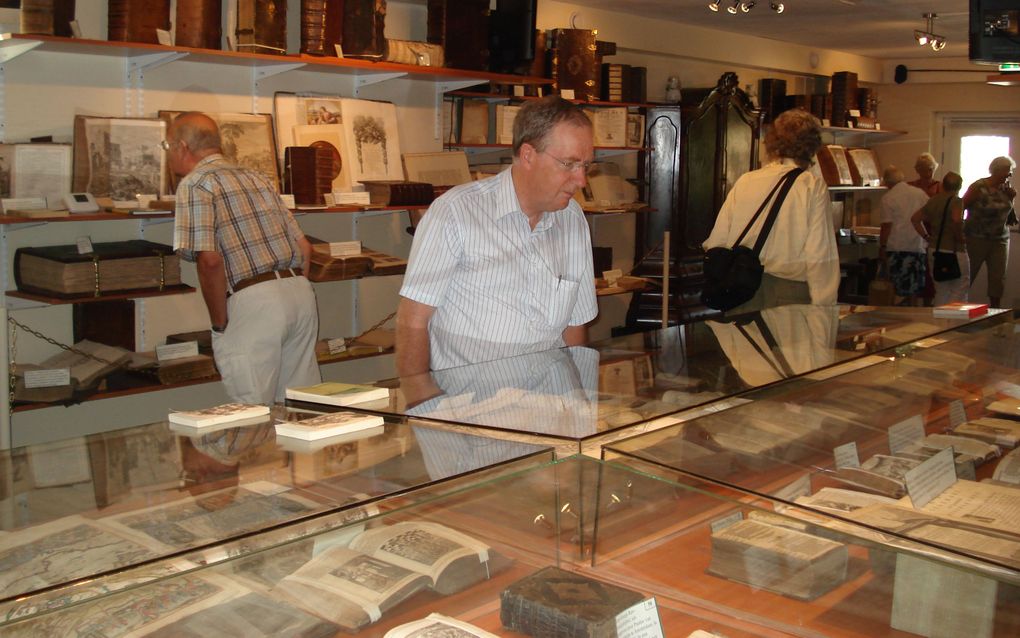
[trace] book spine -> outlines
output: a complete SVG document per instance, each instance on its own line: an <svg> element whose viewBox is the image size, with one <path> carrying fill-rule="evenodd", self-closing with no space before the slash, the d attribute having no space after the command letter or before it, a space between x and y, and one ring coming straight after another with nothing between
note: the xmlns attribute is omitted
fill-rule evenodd
<svg viewBox="0 0 1020 638"><path fill-rule="evenodd" d="M341 42L345 55L382 58L385 53L386 41L384 34L384 25L386 10L386 0L345 0L344 5L342 37Z"/></svg>
<svg viewBox="0 0 1020 638"><path fill-rule="evenodd" d="M176 27L175 44L182 46L211 49L219 49L221 41L221 2L217 0L177 0L176 13Z"/></svg>
<svg viewBox="0 0 1020 638"><path fill-rule="evenodd" d="M335 54L334 45L340 43L343 20L342 8L343 0L301 0L301 52L309 55L326 56L331 56Z"/></svg>
<svg viewBox="0 0 1020 638"><path fill-rule="evenodd" d="M20 12L20 29L22 33L33 34L52 35L54 29L53 0L22 0Z"/></svg>
<svg viewBox="0 0 1020 638"><path fill-rule="evenodd" d="M243 51L273 54L286 54L286 1L264 2L260 0L238 0L237 11L237 26L236 35L238 49Z"/></svg>
<svg viewBox="0 0 1020 638"><path fill-rule="evenodd" d="M551 75L554 80L554 86L560 93L564 90L573 90L575 99L590 101L599 100L598 89L599 71L597 64L595 31L581 29L555 29L553 38L555 42L551 59Z"/></svg>
<svg viewBox="0 0 1020 638"><path fill-rule="evenodd" d="M112 41L120 41L137 42L158 44L157 29L169 31L170 27L170 0L110 0L108 10L108 39Z"/></svg>
<svg viewBox="0 0 1020 638"><path fill-rule="evenodd" d="M489 44L490 23L489 0L428 0L428 22L427 42L443 46L446 65L454 68L480 70L488 70L490 57Z"/></svg>

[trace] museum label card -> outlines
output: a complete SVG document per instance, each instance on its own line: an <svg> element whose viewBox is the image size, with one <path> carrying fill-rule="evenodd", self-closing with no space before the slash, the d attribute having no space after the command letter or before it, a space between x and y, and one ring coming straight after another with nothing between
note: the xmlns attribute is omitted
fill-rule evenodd
<svg viewBox="0 0 1020 638"><path fill-rule="evenodd" d="M963 404L961 400L957 399L952 401L949 406L949 419L951 428L955 428L967 422L967 418Z"/></svg>
<svg viewBox="0 0 1020 638"><path fill-rule="evenodd" d="M905 474L904 481L909 495L914 508L921 508L955 483L957 479L955 471L954 452L953 447L947 447Z"/></svg>
<svg viewBox="0 0 1020 638"><path fill-rule="evenodd" d="M88 254L93 252L93 246L90 237L85 236L77 238L76 243L79 254Z"/></svg>
<svg viewBox="0 0 1020 638"><path fill-rule="evenodd" d="M852 441L843 445L834 448L835 469L852 468L856 468L860 466L858 451L855 442Z"/></svg>
<svg viewBox="0 0 1020 638"><path fill-rule="evenodd" d="M739 510L728 515L715 520L710 523L710 528L712 533L715 534L735 523L743 520L743 513Z"/></svg>
<svg viewBox="0 0 1020 638"><path fill-rule="evenodd" d="M890 451L894 454L916 442L923 440L925 436L923 420L920 415L915 415L889 428L888 433Z"/></svg>
<svg viewBox="0 0 1020 638"><path fill-rule="evenodd" d="M575 93L573 89L562 89L560 92L560 98L567 100L571 100L575 99Z"/></svg>
<svg viewBox="0 0 1020 638"><path fill-rule="evenodd" d="M295 209L296 205L295 198L293 194L280 194L280 197L286 207L290 209Z"/></svg>
<svg viewBox="0 0 1020 638"><path fill-rule="evenodd" d="M157 346L156 351L157 361L162 362L196 356L199 354L198 344L197 340L178 343L171 343Z"/></svg>
<svg viewBox="0 0 1020 638"><path fill-rule="evenodd" d="M653 597L640 602L625 610L616 616L616 626L618 638L663 638L663 633L657 609L656 599Z"/></svg>
<svg viewBox="0 0 1020 638"><path fill-rule="evenodd" d="M29 370L24 373L24 384L26 389L66 386L71 384L70 368L59 368L57 369Z"/></svg>
<svg viewBox="0 0 1020 638"><path fill-rule="evenodd" d="M346 343L344 338L333 338L328 340L327 341L327 347L330 355L336 355L347 351Z"/></svg>

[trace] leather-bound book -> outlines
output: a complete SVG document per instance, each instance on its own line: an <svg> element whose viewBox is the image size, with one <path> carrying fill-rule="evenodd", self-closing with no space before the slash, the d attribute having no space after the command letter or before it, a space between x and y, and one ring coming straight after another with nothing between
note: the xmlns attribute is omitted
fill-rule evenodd
<svg viewBox="0 0 1020 638"><path fill-rule="evenodd" d="M343 18L343 0L301 0L301 53L319 56L335 56L335 45L340 43L342 38Z"/></svg>
<svg viewBox="0 0 1020 638"><path fill-rule="evenodd" d="M366 190L370 195L370 202L374 205L392 206L407 205L428 205L434 200L434 190L431 184L420 182L389 180L374 180L372 181L363 181Z"/></svg>
<svg viewBox="0 0 1020 638"><path fill-rule="evenodd" d="M70 22L75 19L75 0L22 0L20 12L20 27L21 33L30 34L54 35L65 37L71 37Z"/></svg>
<svg viewBox="0 0 1020 638"><path fill-rule="evenodd" d="M238 51L273 54L286 54L286 22L287 4L286 0L238 0L236 38Z"/></svg>
<svg viewBox="0 0 1020 638"><path fill-rule="evenodd" d="M285 148L284 171L284 192L294 194L295 205L315 205L319 203L316 195L315 180L316 171L315 166L316 150L309 146L293 146Z"/></svg>
<svg viewBox="0 0 1020 638"><path fill-rule="evenodd" d="M427 9L427 42L443 45L446 66L453 68L480 70L487 70L489 63L489 38L490 20L488 0L428 0Z"/></svg>
<svg viewBox="0 0 1020 638"><path fill-rule="evenodd" d="M786 81L781 79L771 78L763 78L759 80L759 93L760 107L764 114L764 119L765 123L771 123L781 112L785 110L786 90Z"/></svg>
<svg viewBox="0 0 1020 638"><path fill-rule="evenodd" d="M832 126L841 127L847 126L848 110L857 109L857 98L858 78L855 72L835 72L831 78L831 108L832 112L831 121Z"/></svg>
<svg viewBox="0 0 1020 638"><path fill-rule="evenodd" d="M108 40L158 44L157 30L170 30L170 0L109 0L108 9Z"/></svg>
<svg viewBox="0 0 1020 638"><path fill-rule="evenodd" d="M386 11L386 0L344 0L342 36L341 44L345 56L380 58L384 56L386 48L386 40L384 34L384 27Z"/></svg>
<svg viewBox="0 0 1020 638"><path fill-rule="evenodd" d="M643 103L647 102L647 67L639 66L631 66L625 75L625 81L624 100L628 102L639 103Z"/></svg>
<svg viewBox="0 0 1020 638"><path fill-rule="evenodd" d="M599 83L600 69L598 62L595 31L583 29L555 29L550 32L551 45L550 50L550 75L553 80L553 90L559 92L566 90L573 90L575 99L589 101L599 101Z"/></svg>
<svg viewBox="0 0 1020 638"><path fill-rule="evenodd" d="M607 638L616 636L616 615L645 599L643 594L555 567L547 567L510 585L500 596L500 621L505 628L531 636L559 636L573 638Z"/></svg>
<svg viewBox="0 0 1020 638"><path fill-rule="evenodd" d="M222 32L221 25L221 8L222 4L220 0L177 0L176 13L176 27L175 44L181 46L210 49L220 49Z"/></svg>

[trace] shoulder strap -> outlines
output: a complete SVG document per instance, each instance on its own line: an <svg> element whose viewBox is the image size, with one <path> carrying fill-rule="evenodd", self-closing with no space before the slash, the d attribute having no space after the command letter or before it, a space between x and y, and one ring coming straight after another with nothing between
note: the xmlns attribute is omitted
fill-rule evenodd
<svg viewBox="0 0 1020 638"><path fill-rule="evenodd" d="M944 209L937 239L934 249L935 252L937 252L940 246L942 236L946 223L946 219L949 208L953 200L953 196L951 195L947 200L946 205Z"/></svg>
<svg viewBox="0 0 1020 638"><path fill-rule="evenodd" d="M794 182L805 169L799 168L795 168L787 173L781 181L782 187L776 196L769 213L758 236L753 249L755 255L759 256L778 215L780 209L784 201Z"/></svg>
<svg viewBox="0 0 1020 638"><path fill-rule="evenodd" d="M770 191L757 210L736 240L734 244L734 248L740 245L742 241L761 214L772 198L779 189L783 183L783 178L780 178Z"/></svg>
<svg viewBox="0 0 1020 638"><path fill-rule="evenodd" d="M793 371L778 345L771 331L759 314L755 313L754 323L758 328L769 349L775 358L774 362L740 323L735 324L738 330L754 349L770 366L782 378L789 378L795 375Z"/></svg>

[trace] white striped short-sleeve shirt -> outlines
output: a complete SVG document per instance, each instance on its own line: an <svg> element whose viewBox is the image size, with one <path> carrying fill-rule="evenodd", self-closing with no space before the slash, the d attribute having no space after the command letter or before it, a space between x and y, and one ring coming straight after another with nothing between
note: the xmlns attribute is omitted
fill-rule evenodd
<svg viewBox="0 0 1020 638"><path fill-rule="evenodd" d="M418 225L400 295L435 309L429 325L431 369L440 369L563 346L562 333L566 327L586 324L597 316L590 234L584 215L577 203L572 200L564 210L544 214L533 230L520 207L514 187L510 168L495 177L455 187L436 200Z"/></svg>

